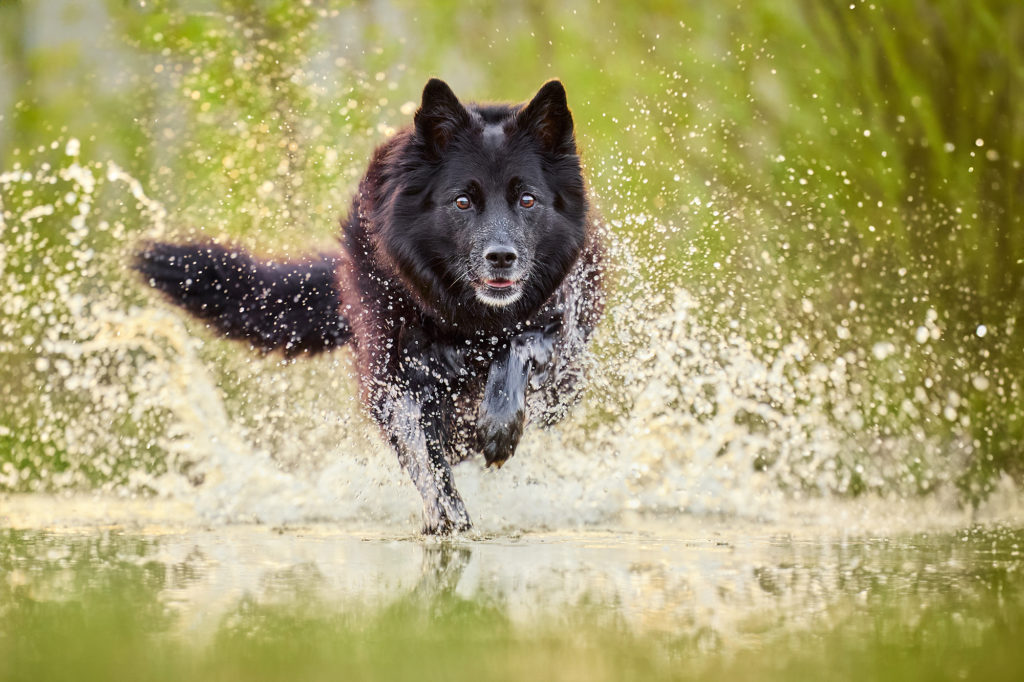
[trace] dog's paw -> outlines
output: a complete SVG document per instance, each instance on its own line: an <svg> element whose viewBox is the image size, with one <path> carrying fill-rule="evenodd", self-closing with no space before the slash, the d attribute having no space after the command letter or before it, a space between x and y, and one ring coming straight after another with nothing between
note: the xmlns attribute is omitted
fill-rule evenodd
<svg viewBox="0 0 1024 682"><path fill-rule="evenodd" d="M437 536L448 536L471 530L472 526L468 516L464 519L453 519L446 517L430 522L425 522L422 532L423 535Z"/></svg>
<svg viewBox="0 0 1024 682"><path fill-rule="evenodd" d="M488 466L495 465L499 468L513 455L522 435L525 416L525 410L517 409L509 414L495 415L482 408L477 421L477 437L478 449L483 453Z"/></svg>
<svg viewBox="0 0 1024 682"><path fill-rule="evenodd" d="M422 531L424 535L446 536L472 529L472 524L464 504L456 492L450 499L439 500L432 504L425 503L424 512L424 526Z"/></svg>

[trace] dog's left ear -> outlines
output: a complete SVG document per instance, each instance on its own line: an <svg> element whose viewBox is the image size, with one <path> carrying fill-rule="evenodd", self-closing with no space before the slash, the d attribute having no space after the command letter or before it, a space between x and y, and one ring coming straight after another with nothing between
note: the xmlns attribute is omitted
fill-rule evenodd
<svg viewBox="0 0 1024 682"><path fill-rule="evenodd" d="M428 81L423 91L421 105L414 117L416 131L425 143L429 151L439 156L446 148L457 130L469 124L470 116L448 85L440 79L433 78Z"/></svg>
<svg viewBox="0 0 1024 682"><path fill-rule="evenodd" d="M566 93L561 81L551 80L544 84L532 100L519 111L516 117L516 123L519 128L530 132L538 138L545 151L560 153L575 153L574 129L572 117L567 105Z"/></svg>

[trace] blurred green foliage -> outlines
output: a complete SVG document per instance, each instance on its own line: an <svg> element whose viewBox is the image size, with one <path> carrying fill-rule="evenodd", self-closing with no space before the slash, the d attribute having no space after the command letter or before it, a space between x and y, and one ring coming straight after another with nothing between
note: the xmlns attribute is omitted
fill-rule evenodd
<svg viewBox="0 0 1024 682"><path fill-rule="evenodd" d="M894 438L911 433L916 440L940 437L965 500L978 501L1001 472L1024 476L1024 386L1024 229L1021 206L1024 189L1024 5L1013 0L900 0L882 3L750 0L737 3L613 2L314 2L226 0L68 3L61 14L48 16L42 2L0 2L0 33L7 94L0 124L0 168L35 167L49 156L54 138L80 137L85 159L114 159L169 209L172 228L241 241L285 256L328 246L372 147L409 120L424 80L441 75L466 99L526 99L546 78L561 77L567 86L596 203L620 239L645 255L646 277L654 289L688 288L705 304L696 312L724 329L740 329L769 352L795 337L809 343L808 365L844 360L859 408L854 452L844 454L850 493L893 485L928 492L948 478L910 451L896 474L862 474ZM21 402L25 380L14 362L4 370L6 400ZM129 213L117 216L133 239L150 227ZM22 259L40 259L42 250L17 243L8 247ZM20 411L14 425L32 422Z"/></svg>

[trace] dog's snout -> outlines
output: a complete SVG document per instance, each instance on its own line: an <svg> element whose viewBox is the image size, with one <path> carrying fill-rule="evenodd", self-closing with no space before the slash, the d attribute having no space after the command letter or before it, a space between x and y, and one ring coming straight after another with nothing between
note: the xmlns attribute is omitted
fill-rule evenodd
<svg viewBox="0 0 1024 682"><path fill-rule="evenodd" d="M516 250L510 246L506 245L496 245L488 248L484 255L490 265L497 268L509 268L514 264L518 257Z"/></svg>

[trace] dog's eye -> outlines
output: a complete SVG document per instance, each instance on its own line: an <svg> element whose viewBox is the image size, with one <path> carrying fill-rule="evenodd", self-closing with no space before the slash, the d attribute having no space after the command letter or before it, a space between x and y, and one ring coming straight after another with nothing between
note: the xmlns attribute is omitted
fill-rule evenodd
<svg viewBox="0 0 1024 682"><path fill-rule="evenodd" d="M528 193L525 193L521 195L519 202L522 207L527 208L532 208L535 204L535 200L534 196Z"/></svg>
<svg viewBox="0 0 1024 682"><path fill-rule="evenodd" d="M471 202L469 198L464 195L460 195L455 199L455 203L456 207L462 210L468 210L471 206Z"/></svg>

